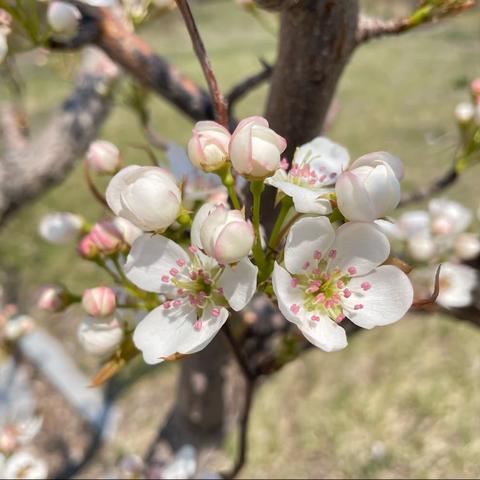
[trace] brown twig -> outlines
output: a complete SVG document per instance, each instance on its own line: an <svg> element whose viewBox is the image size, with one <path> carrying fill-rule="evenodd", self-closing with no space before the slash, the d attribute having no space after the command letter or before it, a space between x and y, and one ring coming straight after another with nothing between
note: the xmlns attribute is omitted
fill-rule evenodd
<svg viewBox="0 0 480 480"><path fill-rule="evenodd" d="M183 17L192 42L193 47L200 63L206 80L213 103L215 117L218 122L228 129L228 112L225 100L220 90L203 42L197 27L187 0L175 0L178 7Z"/></svg>
<svg viewBox="0 0 480 480"><path fill-rule="evenodd" d="M99 192L90 175L90 171L89 166L87 161L84 161L84 178L89 190L92 194L95 199L106 208L109 208L108 204L104 196Z"/></svg>
<svg viewBox="0 0 480 480"><path fill-rule="evenodd" d="M429 298L416 301L412 305L413 308L417 308L433 304L436 300L439 294L440 288L440 278L441 266L440 264L437 268L435 276L434 285L434 290L432 294Z"/></svg>

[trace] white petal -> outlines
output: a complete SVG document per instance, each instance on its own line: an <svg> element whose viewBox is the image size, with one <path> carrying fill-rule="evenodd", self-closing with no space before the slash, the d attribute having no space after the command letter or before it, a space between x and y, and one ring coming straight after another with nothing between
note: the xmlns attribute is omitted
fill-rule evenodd
<svg viewBox="0 0 480 480"><path fill-rule="evenodd" d="M127 188L128 184L126 180L133 172L137 171L143 167L135 165L131 165L121 170L115 175L111 179L106 190L106 199L109 206L117 216L122 209L121 198L121 193Z"/></svg>
<svg viewBox="0 0 480 480"><path fill-rule="evenodd" d="M147 291L162 293L167 293L171 291L173 287L162 281L162 276L168 276L171 268L179 268L176 260L181 260L188 264L191 261L185 251L173 241L158 235L153 236L149 234L144 234L135 241L128 256L124 269L127 278L139 287Z"/></svg>
<svg viewBox="0 0 480 480"><path fill-rule="evenodd" d="M359 221L372 221L378 218L373 205L364 184L359 177L359 175L349 171L345 171L338 179L335 187L337 199L338 207L342 214L348 219ZM369 168L367 167L359 167L362 168Z"/></svg>
<svg viewBox="0 0 480 480"><path fill-rule="evenodd" d="M442 265L440 273L440 290L436 302L440 305L446 308L456 308L468 306L473 302L473 290L477 284L478 280L477 273L474 269L466 265L449 263L451 262L447 262ZM434 278L432 270L432 279Z"/></svg>
<svg viewBox="0 0 480 480"><path fill-rule="evenodd" d="M390 324L397 321L403 317L412 305L413 297L413 289L409 279L400 269L387 264L376 269L371 273L365 276L353 278L347 286L353 294L347 299L343 299L344 312L347 317L358 326L369 329L378 326ZM366 281L372 286L366 291L362 290L361 285ZM362 304L363 308L355 310L354 306Z"/></svg>
<svg viewBox="0 0 480 480"><path fill-rule="evenodd" d="M419 210L413 210L405 213L401 215L396 223L400 230L403 232L404 236L408 238L409 236L421 233L429 236L430 230L430 216L427 211Z"/></svg>
<svg viewBox="0 0 480 480"><path fill-rule="evenodd" d="M292 305L298 305L300 308L303 304L304 297L301 289L297 287L292 287L292 277L286 270L277 263L275 263L272 279L273 288L277 299L278 306L281 312L288 321L296 324L302 321L298 314L294 314L291 309Z"/></svg>
<svg viewBox="0 0 480 480"><path fill-rule="evenodd" d="M199 248L203 248L200 236L200 231L203 224L206 219L209 215L215 208L216 205L213 203L205 203L197 212L193 220L190 233L191 239L192 244Z"/></svg>
<svg viewBox="0 0 480 480"><path fill-rule="evenodd" d="M381 264L388 258L390 251L390 245L386 236L373 224L368 223L348 222L340 227L336 233L336 238L332 248L336 250L336 257L329 265L330 270L336 267L345 272L351 267L356 267L356 275L363 275L369 272Z"/></svg>
<svg viewBox="0 0 480 480"><path fill-rule="evenodd" d="M348 344L345 331L343 328L326 316L320 316L318 321L314 321L306 318L302 323L297 323L297 325L304 336L315 346L327 352L331 352L340 350L346 347Z"/></svg>
<svg viewBox="0 0 480 480"><path fill-rule="evenodd" d="M149 364L160 363L163 359L176 353L187 354L195 353L205 347L213 338L225 322L228 316L228 310L219 307L220 315L215 318L211 315L211 307L207 308L201 318L202 326L199 330L194 327L197 318L195 309L185 301L180 307L165 309L161 306L149 313L139 324L135 330L133 337L135 345L142 351L145 362Z"/></svg>
<svg viewBox="0 0 480 480"><path fill-rule="evenodd" d="M334 192L334 190L325 188L316 190L300 186L287 181L284 182L276 180L274 185L288 196L292 197L296 211L300 213L307 213L323 215L329 214L332 210L330 201L323 196Z"/></svg>
<svg viewBox="0 0 480 480"><path fill-rule="evenodd" d="M226 266L224 271L218 281L218 286L224 289L224 295L232 309L236 311L242 310L249 302L253 296L256 290L258 268L246 257L234 266Z"/></svg>
<svg viewBox="0 0 480 480"><path fill-rule="evenodd" d="M322 256L326 258L327 253L335 238L335 233L327 217L311 217L309 218L302 218L293 225L287 237L285 248L285 264L288 271L294 274L310 270L314 267L314 255L316 251L321 252Z"/></svg>
<svg viewBox="0 0 480 480"><path fill-rule="evenodd" d="M366 154L360 157L354 161L350 167L352 169L362 166L374 166L383 163L387 163L394 172L398 180L401 181L404 176L404 169L402 161L397 157L387 152L380 151Z"/></svg>

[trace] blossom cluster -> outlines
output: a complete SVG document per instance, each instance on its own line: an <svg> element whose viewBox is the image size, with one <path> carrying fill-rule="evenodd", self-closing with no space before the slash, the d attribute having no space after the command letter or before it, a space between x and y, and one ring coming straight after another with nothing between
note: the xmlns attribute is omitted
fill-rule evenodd
<svg viewBox="0 0 480 480"><path fill-rule="evenodd" d="M256 116L243 119L232 134L224 126L212 121L198 122L188 143L188 156L192 164L203 172L217 175L225 187L197 192L194 202L188 198L188 185L181 185L169 170L155 166L129 165L123 168L118 148L104 141L96 141L89 149L86 160L88 169L98 174L113 175L106 190L106 200L115 217L91 225L81 217L68 213L51 214L42 220L39 229L40 235L56 245L77 239L78 254L108 271L118 284L114 287L96 286L78 295L59 285L46 286L38 299L42 309L57 313L73 303L81 303L87 315L78 330L79 341L87 351L98 356L109 356L133 343L149 364L197 352L207 346L224 325L231 311L243 311L256 293L266 293L275 301L284 317L295 325L310 342L325 351L340 350L348 344L342 323L346 318L364 328L389 324L402 318L412 304L413 290L407 275L390 262L390 241L377 222L393 211L399 203L403 166L398 158L386 152L373 152L352 161L348 150L325 137L318 137L296 149L290 165L284 154L288 143L270 127L266 119ZM275 225L268 235L262 223L261 193L267 185L276 189L279 206ZM244 178L252 193L251 213L242 205L236 187L239 175ZM126 320L125 311L143 312Z"/></svg>

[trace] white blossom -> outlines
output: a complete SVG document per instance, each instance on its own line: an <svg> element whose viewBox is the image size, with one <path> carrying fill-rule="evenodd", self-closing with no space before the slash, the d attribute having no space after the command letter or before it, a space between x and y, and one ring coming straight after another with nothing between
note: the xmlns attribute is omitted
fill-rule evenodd
<svg viewBox="0 0 480 480"><path fill-rule="evenodd" d="M123 339L124 333L121 323L115 317L106 319L99 319L91 317L86 317L81 323L78 329L77 334L78 339L83 348L89 353L96 356L103 357L113 353L118 347Z"/></svg>
<svg viewBox="0 0 480 480"><path fill-rule="evenodd" d="M58 245L69 243L77 238L84 224L83 218L77 215L67 212L55 212L44 216L41 220L38 229L40 236L50 243Z"/></svg>
<svg viewBox="0 0 480 480"><path fill-rule="evenodd" d="M334 351L344 348L347 344L345 331L339 324L346 317L359 326L370 329L377 326L390 324L402 318L412 304L413 292L409 279L402 271L391 265L380 266L389 257L390 247L387 237L372 224L364 223L347 223L335 231L326 217L300 219L290 230L285 247L285 268L276 263L273 274L273 286L281 313L290 321L296 324L308 340L325 351Z"/></svg>

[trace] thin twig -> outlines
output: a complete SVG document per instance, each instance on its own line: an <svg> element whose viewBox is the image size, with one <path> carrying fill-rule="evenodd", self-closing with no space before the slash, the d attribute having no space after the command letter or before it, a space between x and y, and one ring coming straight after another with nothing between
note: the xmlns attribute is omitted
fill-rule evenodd
<svg viewBox="0 0 480 480"><path fill-rule="evenodd" d="M412 305L413 308L417 308L421 307L435 303L440 291L440 278L441 266L440 264L437 268L435 276L434 285L434 290L432 294L429 298L416 301Z"/></svg>
<svg viewBox="0 0 480 480"><path fill-rule="evenodd" d="M203 42L197 27L187 0L175 0L178 7L183 17L192 42L193 47L200 63L212 98L216 120L225 127L228 128L228 112L225 100L220 90Z"/></svg>
<svg viewBox="0 0 480 480"><path fill-rule="evenodd" d="M89 190L97 201L104 206L108 208L109 208L108 204L104 196L99 192L92 179L90 175L90 173L89 166L87 161L84 161L84 178Z"/></svg>
<svg viewBox="0 0 480 480"><path fill-rule="evenodd" d="M222 329L231 347L233 353L245 377L249 381L254 381L257 377L250 367L237 342L232 332L227 321L224 325Z"/></svg>
<svg viewBox="0 0 480 480"><path fill-rule="evenodd" d="M241 81L233 87L226 96L229 115L230 115L236 102L247 94L270 78L273 72L273 67L263 60L260 61L263 67L261 71Z"/></svg>

